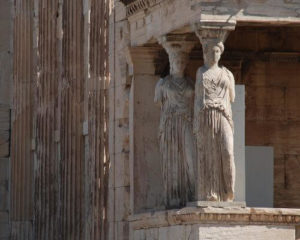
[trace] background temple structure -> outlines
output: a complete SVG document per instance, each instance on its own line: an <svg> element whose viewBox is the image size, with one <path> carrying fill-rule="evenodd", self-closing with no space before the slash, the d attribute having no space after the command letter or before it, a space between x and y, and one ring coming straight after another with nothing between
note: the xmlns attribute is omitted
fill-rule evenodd
<svg viewBox="0 0 300 240"><path fill-rule="evenodd" d="M300 239L300 99L300 0L54 0L0 0L0 240L7 240L100 240L137 240L256 239L289 240ZM236 85L236 100L233 106L233 116L235 124L236 201L245 202L247 206L198 207L192 206L180 209L164 209L163 190L158 137L160 110L153 102L156 82L169 74L169 57L160 41L162 35L169 41L183 41L195 44L189 55L186 75L195 82L197 69L203 64L202 47L195 33L200 29L229 31L221 62L234 74Z"/></svg>

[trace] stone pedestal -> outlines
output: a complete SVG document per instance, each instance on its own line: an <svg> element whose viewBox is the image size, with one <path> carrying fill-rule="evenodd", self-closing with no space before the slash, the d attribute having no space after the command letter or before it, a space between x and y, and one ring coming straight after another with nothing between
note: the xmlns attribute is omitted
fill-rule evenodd
<svg viewBox="0 0 300 240"><path fill-rule="evenodd" d="M251 239L260 240L295 240L297 226L300 225L300 210L288 209L256 208L226 207L207 207L203 208L197 207L189 207L178 210L173 210L156 212L152 212L130 216L130 239L135 240L208 240L247 240Z"/></svg>
<svg viewBox="0 0 300 240"><path fill-rule="evenodd" d="M244 201L240 202L241 201L227 202L209 201L194 201L196 202L191 202L187 203L187 206L190 207L202 207L200 208L211 207L221 208L228 207L239 207L244 208L246 207L246 203Z"/></svg>

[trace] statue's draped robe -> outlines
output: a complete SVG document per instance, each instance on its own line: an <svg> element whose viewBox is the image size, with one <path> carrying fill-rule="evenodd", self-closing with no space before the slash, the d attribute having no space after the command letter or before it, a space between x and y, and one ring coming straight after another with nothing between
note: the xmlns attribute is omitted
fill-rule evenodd
<svg viewBox="0 0 300 240"><path fill-rule="evenodd" d="M197 179L196 196L197 200L208 201L229 201L233 200L235 177L235 169L233 149L233 126L231 104L234 100L235 94L234 78L231 72L223 66L220 72L216 74L206 71L206 67L201 67L197 73L197 77L195 91L194 118L194 133L196 134L197 144Z"/></svg>
<svg viewBox="0 0 300 240"><path fill-rule="evenodd" d="M179 85L173 80L171 76L168 76L163 79L160 79L156 86L155 93L155 102L161 103L161 113L159 131L159 138L160 150L162 157L162 164L161 162L164 183L165 195L165 203L167 207L173 207L184 206L187 201L191 201L193 199L195 191L195 187L194 183L195 179L194 171L195 171L194 165L196 149L192 128L192 117L194 93L193 85L187 78Z"/></svg>

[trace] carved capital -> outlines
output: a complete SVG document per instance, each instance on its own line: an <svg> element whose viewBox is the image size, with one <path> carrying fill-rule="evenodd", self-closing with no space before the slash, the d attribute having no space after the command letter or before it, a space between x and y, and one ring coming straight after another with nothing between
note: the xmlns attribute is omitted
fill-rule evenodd
<svg viewBox="0 0 300 240"><path fill-rule="evenodd" d="M186 54L188 55L196 43L196 39L191 35L187 34L168 34L170 35L165 35L158 38L159 43L162 45L168 54L170 59L174 54L176 55L182 53L182 54Z"/></svg>
<svg viewBox="0 0 300 240"><path fill-rule="evenodd" d="M159 38L158 39L159 43L163 46L167 53L169 58L170 68L170 75L177 74L181 75L184 74L184 71L189 59L189 55L192 49L195 45L197 41L193 35L185 34L171 34L169 35L165 35Z"/></svg>
<svg viewBox="0 0 300 240"><path fill-rule="evenodd" d="M208 41L216 41L224 43L230 32L234 30L236 25L236 21L234 18L226 19L202 15L200 21L196 23L194 23L193 27L196 34L200 40L202 44Z"/></svg>

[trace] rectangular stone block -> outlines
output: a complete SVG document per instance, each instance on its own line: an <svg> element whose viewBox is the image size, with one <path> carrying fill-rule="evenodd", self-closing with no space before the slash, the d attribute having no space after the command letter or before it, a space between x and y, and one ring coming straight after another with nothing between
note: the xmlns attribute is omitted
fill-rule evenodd
<svg viewBox="0 0 300 240"><path fill-rule="evenodd" d="M115 224L117 223L113 222L108 222L108 236L107 236L109 240L114 239L115 239Z"/></svg>
<svg viewBox="0 0 300 240"><path fill-rule="evenodd" d="M114 143L115 145L114 152L115 150L114 154L127 153L129 152L129 128L128 123L129 119L127 118L122 118L124 119L119 119L115 120L115 139L114 137L115 142Z"/></svg>
<svg viewBox="0 0 300 240"><path fill-rule="evenodd" d="M0 157L8 157L9 155L9 141L8 138L5 142L4 140L0 146ZM0 138L1 140L1 136Z"/></svg>
<svg viewBox="0 0 300 240"><path fill-rule="evenodd" d="M114 215L115 217L114 210L115 210L114 205L114 192L115 192L113 187L109 187L108 190L108 201L107 205L108 203L107 210L107 218L109 223L113 223L115 220Z"/></svg>
<svg viewBox="0 0 300 240"><path fill-rule="evenodd" d="M156 228L135 230L133 233L133 239L136 240L204 240L295 240L295 228L291 226L271 226L267 225L263 226L257 225L237 225L197 224L192 225L179 225Z"/></svg>
<svg viewBox="0 0 300 240"><path fill-rule="evenodd" d="M118 222L114 223L116 224L116 231L115 235L116 237L115 239L129 240L129 222L125 222L125 221L123 222Z"/></svg>
<svg viewBox="0 0 300 240"><path fill-rule="evenodd" d="M10 112L9 105L6 105L0 104L0 130L9 130L10 128Z"/></svg>
<svg viewBox="0 0 300 240"><path fill-rule="evenodd" d="M115 106L115 119L129 118L129 96L130 88L124 83L126 80L126 78L121 78L123 79L118 79L118 84L115 88L115 100L114 98L115 103L114 108Z"/></svg>
<svg viewBox="0 0 300 240"><path fill-rule="evenodd" d="M146 229L145 232L145 236L146 240L157 240L159 236L159 230L158 228L154 228L152 229Z"/></svg>
<svg viewBox="0 0 300 240"><path fill-rule="evenodd" d="M295 240L295 231L294 227L286 226L258 226L252 225L248 226L242 225L237 225L233 226L227 225L220 226L216 225L199 225L199 234L200 240L206 240L210 239L215 240Z"/></svg>
<svg viewBox="0 0 300 240"><path fill-rule="evenodd" d="M0 221L0 239L2 240L2 238L9 238L10 236L11 228L10 230L10 225L7 223L1 223Z"/></svg>
<svg viewBox="0 0 300 240"><path fill-rule="evenodd" d="M171 226L159 228L159 239L172 240L180 240L187 239L186 236L186 226L184 225L174 225L176 226Z"/></svg>
<svg viewBox="0 0 300 240"><path fill-rule="evenodd" d="M4 224L2 223L8 223L9 221L9 215L8 211L0 211L0 223Z"/></svg>
<svg viewBox="0 0 300 240"><path fill-rule="evenodd" d="M0 185L7 185L9 176L9 159L7 158L0 158Z"/></svg>
<svg viewBox="0 0 300 240"><path fill-rule="evenodd" d="M130 184L130 178L129 159L129 153L127 152L123 152L125 153L120 153L115 155L115 186L116 188L121 187L128 187Z"/></svg>
<svg viewBox="0 0 300 240"><path fill-rule="evenodd" d="M115 20L116 22L124 20L126 17L126 8L123 3L122 3L119 1L118 0L115 4L115 12L116 18Z"/></svg>
<svg viewBox="0 0 300 240"><path fill-rule="evenodd" d="M135 210L140 212L144 209L156 209L163 205L163 190L161 168L161 155L159 151L159 142L158 138L160 115L160 107L154 103L154 92L156 84L159 79L159 76L141 75L137 75L134 80L134 97L133 101L134 107L132 132L134 153L133 160L133 169L134 175L132 185L134 185L134 204Z"/></svg>
<svg viewBox="0 0 300 240"><path fill-rule="evenodd" d="M128 187L117 187L119 188L115 188L115 221L126 221L129 215L129 202L130 188Z"/></svg>
<svg viewBox="0 0 300 240"><path fill-rule="evenodd" d="M138 230L134 231L133 236L133 240L146 240L145 237L145 231L147 230L140 229L142 230Z"/></svg>
<svg viewBox="0 0 300 240"><path fill-rule="evenodd" d="M285 110L287 114L287 119L290 120L299 121L300 119L299 99L300 91L300 87L287 87L289 88L285 88L286 93L285 93L286 95L284 99L286 101L286 105L283 105L284 108L285 106Z"/></svg>
<svg viewBox="0 0 300 240"><path fill-rule="evenodd" d="M0 158L0 211L4 211L8 210L8 206L9 192L8 188L9 176L9 159L7 158Z"/></svg>
<svg viewBox="0 0 300 240"><path fill-rule="evenodd" d="M117 52L123 49L128 46L129 38L128 40L129 32L129 27L128 22L127 20L123 20L115 23L115 40L116 42L115 47L115 51ZM119 57L117 53L116 55L118 57Z"/></svg>
<svg viewBox="0 0 300 240"><path fill-rule="evenodd" d="M295 240L300 240L300 226L296 226Z"/></svg>
<svg viewBox="0 0 300 240"><path fill-rule="evenodd" d="M6 186L0 185L0 211L5 211L9 209L8 201L9 195L9 193Z"/></svg>
<svg viewBox="0 0 300 240"><path fill-rule="evenodd" d="M34 239L33 226L32 221L19 221L15 222L12 222L11 233L11 239L17 239L15 240L24 239L24 236L26 236L25 240L32 240Z"/></svg>

